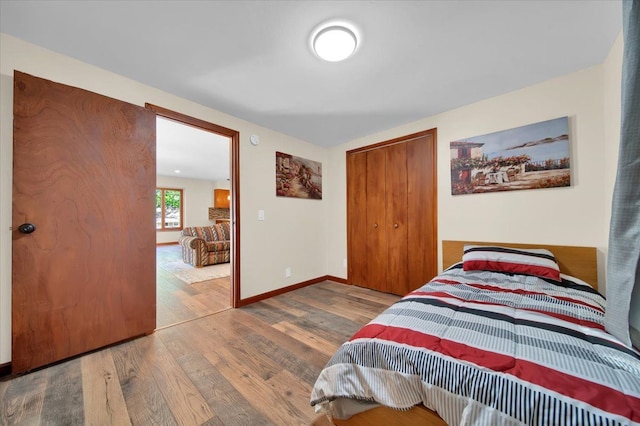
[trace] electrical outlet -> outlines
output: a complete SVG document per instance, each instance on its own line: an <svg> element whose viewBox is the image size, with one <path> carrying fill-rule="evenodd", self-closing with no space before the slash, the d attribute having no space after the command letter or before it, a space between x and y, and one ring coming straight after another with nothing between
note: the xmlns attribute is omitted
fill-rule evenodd
<svg viewBox="0 0 640 426"><path fill-rule="evenodd" d="M265 220L265 214L264 210L258 210L258 220L262 221Z"/></svg>
<svg viewBox="0 0 640 426"><path fill-rule="evenodd" d="M291 269L290 267L286 267L285 270L285 277L291 277L292 271L291 273Z"/></svg>
<svg viewBox="0 0 640 426"><path fill-rule="evenodd" d="M345 259L347 258L343 259L343 267L346 268L347 268L347 259Z"/></svg>

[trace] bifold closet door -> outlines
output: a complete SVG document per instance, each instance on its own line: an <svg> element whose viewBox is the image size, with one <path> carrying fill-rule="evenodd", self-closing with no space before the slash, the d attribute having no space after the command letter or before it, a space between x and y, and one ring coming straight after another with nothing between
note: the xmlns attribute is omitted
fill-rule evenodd
<svg viewBox="0 0 640 426"><path fill-rule="evenodd" d="M407 191L406 148L403 143L351 155L348 161L349 179L348 189L349 197L349 244L350 248L349 265L349 278L351 283L380 291L399 294L405 289L408 275L407 258Z"/></svg>
<svg viewBox="0 0 640 426"><path fill-rule="evenodd" d="M387 215L385 207L386 199L386 186L385 182L386 156L383 150L373 150L354 154L348 156L348 241L349 248L348 261L348 275L350 284L387 292L387 256L386 221Z"/></svg>
<svg viewBox="0 0 640 426"><path fill-rule="evenodd" d="M404 295L429 281L437 272L437 230L436 163L435 130L409 136L404 140L395 140L386 145L367 147L347 154L347 195L348 283L399 295Z"/></svg>
<svg viewBox="0 0 640 426"><path fill-rule="evenodd" d="M377 149L366 152L366 218L367 227L366 234L368 266L366 272L366 287L377 290L387 292L387 267L388 261L387 250L386 219L387 219L385 206L386 200L386 155L383 149Z"/></svg>
<svg viewBox="0 0 640 426"><path fill-rule="evenodd" d="M408 234L407 195L407 151L406 144L402 143L379 149L385 153L385 196L384 205L386 210L385 235L387 243L385 261L386 275L385 292L402 295L406 293L408 274L407 242Z"/></svg>
<svg viewBox="0 0 640 426"><path fill-rule="evenodd" d="M408 274L403 295L422 286L434 277L438 273L437 256L438 251L437 226L437 213L436 150L434 134L427 134L405 143L407 152L407 202L406 211L409 218L407 229L407 254Z"/></svg>

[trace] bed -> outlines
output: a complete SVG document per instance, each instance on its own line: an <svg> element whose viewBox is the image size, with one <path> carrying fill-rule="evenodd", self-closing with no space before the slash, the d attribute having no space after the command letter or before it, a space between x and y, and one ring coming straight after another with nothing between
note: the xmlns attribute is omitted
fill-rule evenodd
<svg viewBox="0 0 640 426"><path fill-rule="evenodd" d="M640 354L606 333L602 325L605 301L597 291L596 248L483 242L443 241L443 272L423 287L407 295L358 331L349 341L343 344L321 372L312 390L311 401L317 412L325 412L337 425L416 424L442 425L447 424L609 424L613 425L640 424Z"/></svg>

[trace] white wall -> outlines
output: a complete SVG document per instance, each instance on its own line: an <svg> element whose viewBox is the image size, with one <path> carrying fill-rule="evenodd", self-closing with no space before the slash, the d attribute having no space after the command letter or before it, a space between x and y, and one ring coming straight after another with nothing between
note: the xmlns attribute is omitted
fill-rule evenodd
<svg viewBox="0 0 640 426"><path fill-rule="evenodd" d="M219 188L216 182L204 180L183 178L172 176L164 176L158 175L156 178L156 186L164 188L179 189L183 189L183 223L184 227L210 225L216 222L208 219L208 208L213 207L214 189ZM156 243L178 242L181 232L179 231L156 231Z"/></svg>
<svg viewBox="0 0 640 426"><path fill-rule="evenodd" d="M330 172L336 195L328 200L332 208L328 213L328 274L346 278L343 260L346 255L346 201L344 196L346 189L346 151L352 149L428 129L437 128L438 148L438 240L461 240L542 243L568 245L597 246L599 253L599 281L603 292L605 288L604 265L607 241L605 205L611 201L604 199L609 193L603 160L606 153L603 110L604 100L603 66L595 66L576 73L551 80L513 92L466 106L350 142L332 149L329 156ZM572 171L571 187L451 196L450 188L450 161L449 142L555 118L569 115ZM439 249L439 266L442 254Z"/></svg>
<svg viewBox="0 0 640 426"><path fill-rule="evenodd" d="M245 298L325 275L326 251L323 226L327 201L275 198L275 150L326 163L327 150L308 143L180 98L107 71L53 52L4 34L0 35L0 156L0 363L9 362L11 355L11 231L12 126L13 71L18 70L40 77L81 88L142 106L147 102L226 127L240 132L240 201L239 206L241 226L241 297ZM254 147L247 141L250 134L260 135L260 145ZM265 209L265 221L257 221L257 209ZM287 266L292 268L292 278L284 278L284 270Z"/></svg>

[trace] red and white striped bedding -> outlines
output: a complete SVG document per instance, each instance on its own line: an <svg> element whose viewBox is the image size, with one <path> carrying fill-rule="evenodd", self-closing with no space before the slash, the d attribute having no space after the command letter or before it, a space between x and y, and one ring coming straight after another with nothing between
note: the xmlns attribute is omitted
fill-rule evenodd
<svg viewBox="0 0 640 426"><path fill-rule="evenodd" d="M604 331L603 320L605 301L598 293L577 279L563 275L563 282L559 283L534 277L484 271L466 271L458 264L443 273L421 288L404 297L360 330L338 350L320 374L312 391L311 400L317 411L331 412L336 418L347 418L355 412L379 404L398 409L407 409L420 403L435 411L449 424L485 425L489 424L576 425L640 425L640 355Z"/></svg>

